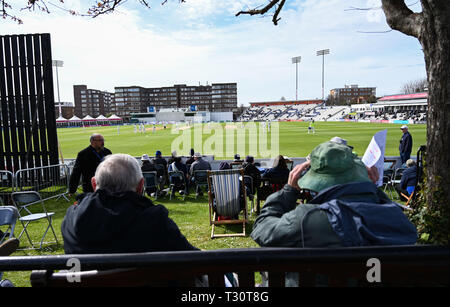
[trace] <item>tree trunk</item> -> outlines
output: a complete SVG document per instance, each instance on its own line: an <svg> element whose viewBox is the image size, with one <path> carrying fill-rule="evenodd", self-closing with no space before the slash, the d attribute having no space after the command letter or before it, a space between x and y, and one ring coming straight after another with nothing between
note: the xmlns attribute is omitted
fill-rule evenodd
<svg viewBox="0 0 450 307"><path fill-rule="evenodd" d="M404 0L382 0L382 6L388 23L390 27L403 33L418 38L424 52L429 89L428 94L427 137L426 171L427 177L426 196L427 204L432 207L439 205L450 206L450 74L450 6L447 0L422 0L422 13L414 13L407 7ZM416 144L415 149L421 144Z"/></svg>
<svg viewBox="0 0 450 307"><path fill-rule="evenodd" d="M429 88L428 97L427 136L427 154L426 159L427 181L427 195L426 193L427 204L431 206L438 205L443 205L450 206L450 86L450 30L449 26L450 18L450 8L448 0L422 0L423 11L422 15L424 20L420 34L418 38L424 51Z"/></svg>

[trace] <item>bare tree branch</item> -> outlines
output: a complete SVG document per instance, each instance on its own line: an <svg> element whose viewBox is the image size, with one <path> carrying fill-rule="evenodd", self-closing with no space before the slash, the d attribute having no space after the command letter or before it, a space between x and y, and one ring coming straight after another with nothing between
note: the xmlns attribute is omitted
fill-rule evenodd
<svg viewBox="0 0 450 307"><path fill-rule="evenodd" d="M351 7L347 9L345 9L345 11L349 11L358 10L364 11L375 10L382 9L382 6L379 6L375 7L371 7L363 8L355 7ZM413 6L420 2L420 0L418 0L415 2L410 4L406 4L407 7Z"/></svg>
<svg viewBox="0 0 450 307"><path fill-rule="evenodd" d="M269 10L273 8L278 4L278 6L276 7L274 15L272 19L274 25L278 25L277 24L280 19L278 16L282 9L285 3L285 0L271 0L268 4L261 9L252 9L245 11L240 11L234 16L238 16L242 14L247 14L252 16L255 15L262 15L266 14Z"/></svg>
<svg viewBox="0 0 450 307"><path fill-rule="evenodd" d="M422 29L423 17L421 13L415 13L409 9L404 0L382 0L382 8L385 14L387 23L392 29L397 30L403 33L414 37L419 38Z"/></svg>
<svg viewBox="0 0 450 307"><path fill-rule="evenodd" d="M390 30L380 31L356 31L357 33L372 34L383 34L388 33L393 31L391 28Z"/></svg>
<svg viewBox="0 0 450 307"><path fill-rule="evenodd" d="M278 21L282 18L277 18L285 3L285 0L282 0L280 4L278 6L272 19L272 20L275 26L276 24L277 26Z"/></svg>
<svg viewBox="0 0 450 307"><path fill-rule="evenodd" d="M90 6L86 13L79 12L66 8L64 4L64 0L22 0L26 5L19 10L40 11L50 13L49 5L60 10L65 11L73 15L82 16L86 16L94 18L100 15L110 13L116 10L117 7L127 2L129 0L96 0L94 5ZM9 4L8 0L0 0L0 16L4 19L10 19L19 23L22 24L22 20L12 14L13 7ZM150 8L150 0L136 0L141 4L147 8ZM168 2L168 0L160 0L162 5ZM178 0L179 3L183 3L186 0Z"/></svg>

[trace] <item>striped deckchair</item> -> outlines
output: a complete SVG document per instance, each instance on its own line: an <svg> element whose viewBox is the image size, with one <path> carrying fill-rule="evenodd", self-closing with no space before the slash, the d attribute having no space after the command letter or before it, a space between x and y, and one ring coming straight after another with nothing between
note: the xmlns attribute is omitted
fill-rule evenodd
<svg viewBox="0 0 450 307"><path fill-rule="evenodd" d="M241 182L244 176L243 169L233 169L231 170L208 171L208 185L210 225L212 226L211 238L218 237L241 236L245 236L245 226L247 222L247 213L245 185ZM224 234L215 234L215 226L220 224L242 224L242 232L238 233ZM245 204L242 209L243 213L241 219L239 217L242 202Z"/></svg>

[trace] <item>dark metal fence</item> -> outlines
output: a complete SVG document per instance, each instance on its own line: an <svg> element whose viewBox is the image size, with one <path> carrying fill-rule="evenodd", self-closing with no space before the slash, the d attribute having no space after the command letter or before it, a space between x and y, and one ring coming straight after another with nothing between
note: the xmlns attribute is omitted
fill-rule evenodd
<svg viewBox="0 0 450 307"><path fill-rule="evenodd" d="M18 170L59 164L53 86L50 34L28 34L26 35L12 35L0 36L0 100L1 104L0 119L1 126L0 133L0 170L6 170L14 173Z"/></svg>

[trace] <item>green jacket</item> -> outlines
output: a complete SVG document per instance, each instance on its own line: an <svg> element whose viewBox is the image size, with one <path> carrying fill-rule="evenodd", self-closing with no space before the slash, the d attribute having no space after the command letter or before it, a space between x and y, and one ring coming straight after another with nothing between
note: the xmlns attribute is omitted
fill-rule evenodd
<svg viewBox="0 0 450 307"><path fill-rule="evenodd" d="M251 236L260 246L269 247L340 247L344 246L342 241L332 228L326 214L323 210L313 210L319 205L315 204L303 204L297 206L296 202L299 197L299 191L286 183L283 189L269 196L254 224Z"/></svg>

